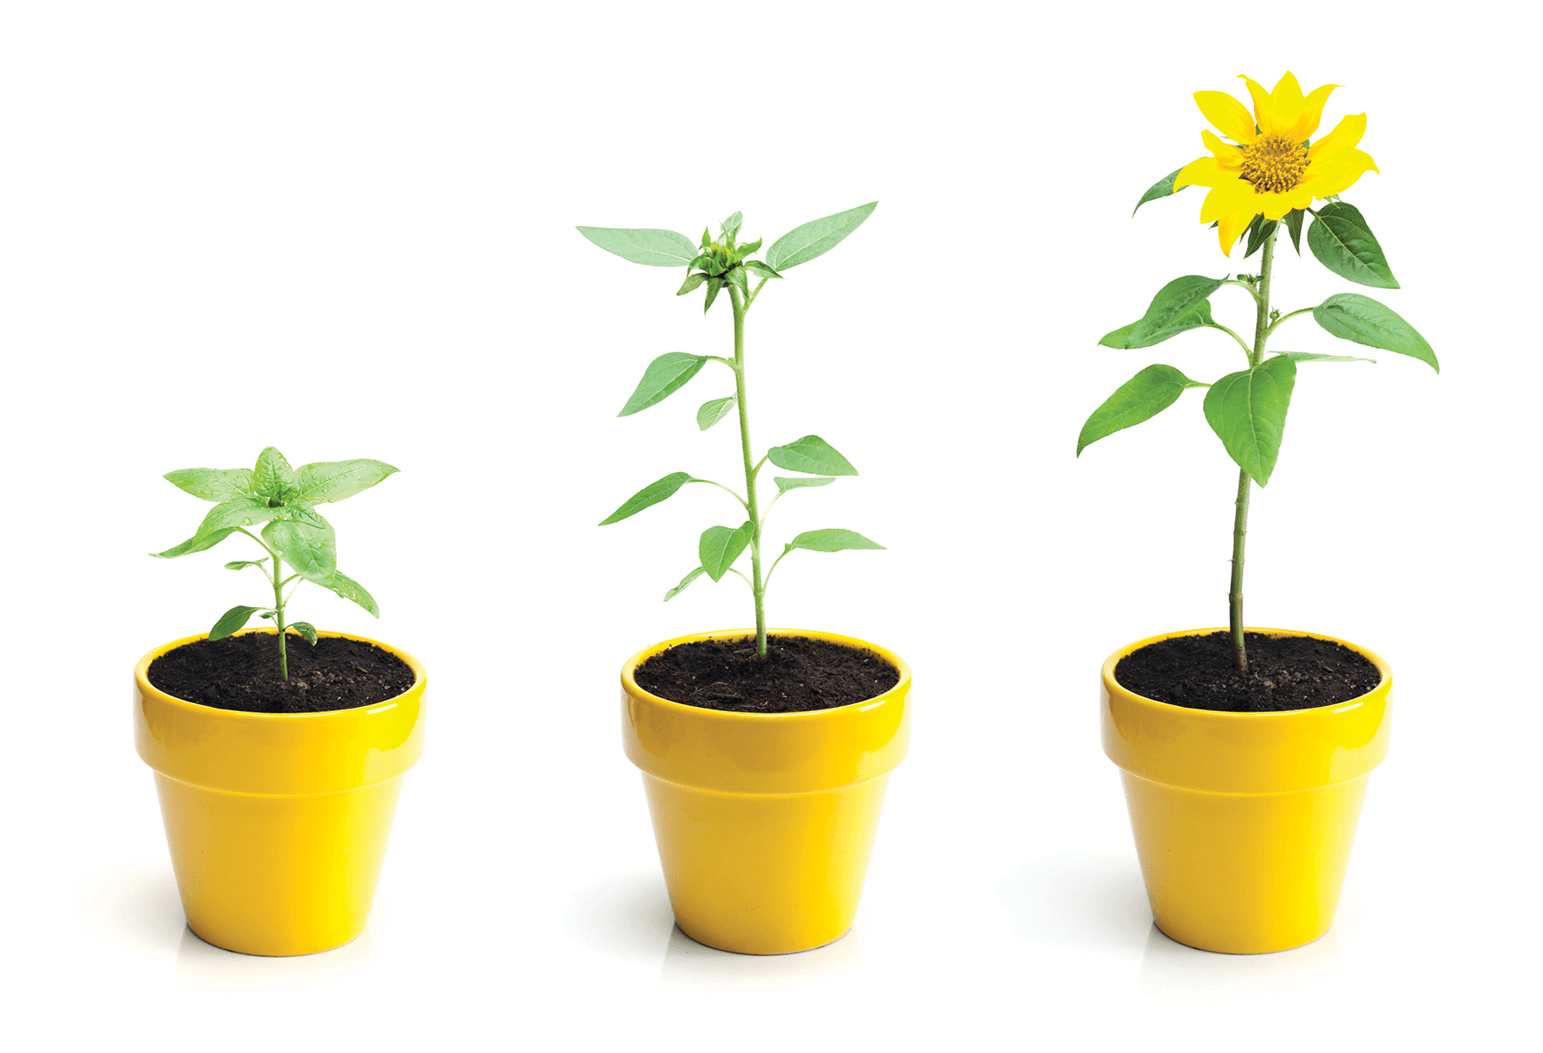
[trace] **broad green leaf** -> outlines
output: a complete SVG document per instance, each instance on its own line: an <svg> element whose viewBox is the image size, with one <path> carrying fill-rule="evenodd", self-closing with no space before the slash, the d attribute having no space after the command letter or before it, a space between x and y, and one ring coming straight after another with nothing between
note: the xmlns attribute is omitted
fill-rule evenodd
<svg viewBox="0 0 1543 1053"><path fill-rule="evenodd" d="M1223 443L1232 459L1262 487L1266 485L1276 463L1296 372L1295 362L1288 356L1274 356L1257 368L1230 374L1217 381L1207 393L1204 403L1205 418Z"/></svg>
<svg viewBox="0 0 1543 1053"><path fill-rule="evenodd" d="M772 447L767 454L767 459L775 466L812 475L854 476L859 473L842 455L822 439L814 435L807 435L784 446Z"/></svg>
<svg viewBox="0 0 1543 1053"><path fill-rule="evenodd" d="M290 519L272 521L263 531L262 537L277 554L306 580L323 584L337 571L336 543L333 528L322 520L322 526Z"/></svg>
<svg viewBox="0 0 1543 1053"><path fill-rule="evenodd" d="M742 212L737 211L722 222L721 227L725 236L730 237L737 237L739 231L742 223Z"/></svg>
<svg viewBox="0 0 1543 1053"><path fill-rule="evenodd" d="M317 462L305 465L296 471L294 482L284 499L288 502L299 502L310 505L340 501L375 485L400 470L381 461L369 459L354 459L334 462Z"/></svg>
<svg viewBox="0 0 1543 1053"><path fill-rule="evenodd" d="M824 486L836 481L834 477L784 477L778 476L773 478L780 494L792 489Z"/></svg>
<svg viewBox="0 0 1543 1053"><path fill-rule="evenodd" d="M158 553L150 553L157 558L174 558L208 549L219 543L236 530L235 526L210 532L197 534L178 545Z"/></svg>
<svg viewBox="0 0 1543 1053"><path fill-rule="evenodd" d="M1248 238L1245 259L1257 252L1275 232L1278 226L1278 221L1264 220L1262 214L1256 217L1248 229Z"/></svg>
<svg viewBox="0 0 1543 1053"><path fill-rule="evenodd" d="M1172 366L1155 364L1145 368L1123 385L1093 412L1083 426L1078 438L1077 456L1091 443L1151 418L1175 402L1186 388L1207 386L1189 378Z"/></svg>
<svg viewBox="0 0 1543 1053"><path fill-rule="evenodd" d="M341 597L355 602L377 618L379 617L379 609L373 597L358 583L338 570L328 580L317 582Z"/></svg>
<svg viewBox="0 0 1543 1053"><path fill-rule="evenodd" d="M202 468L192 468L166 473L165 478L186 492L207 501L222 502L249 495L253 492L253 472L248 469L225 470Z"/></svg>
<svg viewBox="0 0 1543 1053"><path fill-rule="evenodd" d="M749 292L748 281L744 268L742 266L733 268L727 272L728 281L733 285L740 289L742 294L748 296Z"/></svg>
<svg viewBox="0 0 1543 1053"><path fill-rule="evenodd" d="M1164 332L1170 332L1175 325L1193 315L1200 304L1225 283L1226 279L1210 279L1204 276L1188 275L1169 282L1155 295L1142 319L1138 320L1128 337L1131 346L1148 346L1143 343Z"/></svg>
<svg viewBox="0 0 1543 1053"><path fill-rule="evenodd" d="M704 274L697 272L689 273L676 295L684 295L696 289L707 279Z"/></svg>
<svg viewBox="0 0 1543 1053"><path fill-rule="evenodd" d="M699 540L699 553L702 568L715 583L720 580L748 545L752 537L753 526L748 521L736 529L722 526L713 526L704 531Z"/></svg>
<svg viewBox="0 0 1543 1053"><path fill-rule="evenodd" d="M809 261L827 252L851 233L873 212L879 202L875 201L864 205L803 224L775 241L765 253L765 261L768 266L779 272Z"/></svg>
<svg viewBox="0 0 1543 1053"><path fill-rule="evenodd" d="M608 517L597 525L608 525L625 519L648 507L661 502L672 496L684 485L698 480L683 472L677 472L666 476L646 486L633 495Z"/></svg>
<svg viewBox="0 0 1543 1053"><path fill-rule="evenodd" d="M253 495L246 495L217 505L208 512L193 537L163 552L151 554L161 558L172 558L208 549L223 540L240 527L257 525L278 518L286 509L269 507L267 499Z"/></svg>
<svg viewBox="0 0 1543 1053"><path fill-rule="evenodd" d="M704 568L700 566L687 574L678 585L667 591L664 597L664 601L667 602L672 599L683 591L704 572Z"/></svg>
<svg viewBox="0 0 1543 1053"><path fill-rule="evenodd" d="M1292 209L1283 219L1290 235L1293 246L1298 256L1300 256L1300 242L1305 212L1300 209Z"/></svg>
<svg viewBox="0 0 1543 1053"><path fill-rule="evenodd" d="M1314 213L1315 219L1308 231L1309 247L1317 259L1331 271L1358 284L1380 288L1400 288L1392 273L1382 249L1358 209L1344 202L1336 201L1325 205Z"/></svg>
<svg viewBox="0 0 1543 1053"><path fill-rule="evenodd" d="M651 362L633 393L618 416L625 417L655 405L683 386L696 375L707 361L707 357L676 352L671 352L660 356Z"/></svg>
<svg viewBox="0 0 1543 1053"><path fill-rule="evenodd" d="M252 615L264 608L254 606L236 606L224 613L213 626L208 634L208 640L216 641L229 636L244 627Z"/></svg>
<svg viewBox="0 0 1543 1053"><path fill-rule="evenodd" d="M311 623L300 621L291 624L288 628L300 634L310 645L315 646L318 641L318 634L316 629Z"/></svg>
<svg viewBox="0 0 1543 1053"><path fill-rule="evenodd" d="M1155 345L1183 332L1211 325L1213 321L1211 305L1208 300L1201 300L1189 314L1174 318L1163 328L1150 330L1136 342L1131 337L1140 321L1131 323L1107 334L1099 341L1100 345L1121 349L1137 349Z"/></svg>
<svg viewBox="0 0 1543 1053"><path fill-rule="evenodd" d="M790 549L802 549L819 552L835 552L844 550L863 549L881 550L885 547L880 545L853 531L839 528L828 528L800 533L786 547Z"/></svg>
<svg viewBox="0 0 1543 1053"><path fill-rule="evenodd" d="M1170 196L1175 193L1174 184L1182 166L1152 185L1142 196L1133 210L1133 217L1142 205L1150 201Z"/></svg>
<svg viewBox="0 0 1543 1053"><path fill-rule="evenodd" d="M257 495L266 498L283 498L294 477L293 469L281 453L273 446L265 448L259 456L253 475L253 489Z"/></svg>
<svg viewBox="0 0 1543 1053"><path fill-rule="evenodd" d="M1293 352L1279 352L1273 354L1279 354L1289 358L1298 363L1318 361L1327 362L1366 362L1375 364L1376 360L1367 358L1348 356L1341 356L1315 353Z"/></svg>
<svg viewBox="0 0 1543 1053"><path fill-rule="evenodd" d="M716 277L709 280L706 293L704 307L704 315L710 309L720 290L724 287L725 283L722 279Z"/></svg>
<svg viewBox="0 0 1543 1053"><path fill-rule="evenodd" d="M700 430L705 431L720 421L737 407L737 396L729 396L724 398L708 401L699 408L696 419Z"/></svg>
<svg viewBox="0 0 1543 1053"><path fill-rule="evenodd" d="M1413 357L1425 362L1439 372L1439 365L1430 344L1400 316L1384 305L1364 295L1346 293L1332 296L1313 309L1314 318L1322 328L1339 338Z"/></svg>
<svg viewBox="0 0 1543 1053"><path fill-rule="evenodd" d="M749 271L763 278L770 279L779 279L783 277L778 271L758 260L748 260L742 265Z"/></svg>
<svg viewBox="0 0 1543 1053"><path fill-rule="evenodd" d="M685 266L697 255L697 247L685 236L672 231L649 228L603 228L579 226L576 230L597 246L632 262L644 265L672 267Z"/></svg>
<svg viewBox="0 0 1543 1053"><path fill-rule="evenodd" d="M224 569L236 570L243 569L247 567L262 567L267 561L267 557L263 557L255 561L251 560L232 561L224 564Z"/></svg>

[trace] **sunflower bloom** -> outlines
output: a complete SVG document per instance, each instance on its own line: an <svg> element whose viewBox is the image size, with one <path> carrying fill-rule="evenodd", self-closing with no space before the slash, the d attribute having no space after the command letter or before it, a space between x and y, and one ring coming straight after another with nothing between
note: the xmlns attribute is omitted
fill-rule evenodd
<svg viewBox="0 0 1543 1053"><path fill-rule="evenodd" d="M1174 190L1194 184L1210 188L1199 215L1202 223L1217 222L1221 250L1225 255L1257 216L1279 221L1294 209L1306 209L1314 201L1344 192L1367 171L1378 171L1372 157L1357 148L1366 128L1366 114L1346 116L1326 136L1312 142L1329 95L1338 85L1323 85L1304 97L1296 78L1288 71L1270 92L1244 75L1254 106L1253 115L1232 95L1216 91L1199 91L1194 96L1203 116L1231 142L1205 129L1201 138L1211 154L1187 164L1175 177Z"/></svg>

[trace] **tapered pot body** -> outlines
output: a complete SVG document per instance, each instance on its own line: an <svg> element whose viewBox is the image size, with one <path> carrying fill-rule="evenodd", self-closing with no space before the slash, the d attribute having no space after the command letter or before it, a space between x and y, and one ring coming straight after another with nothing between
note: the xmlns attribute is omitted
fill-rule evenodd
<svg viewBox="0 0 1543 1053"><path fill-rule="evenodd" d="M1280 951L1313 941L1328 931L1337 907L1370 774L1388 752L1391 672L1385 661L1365 648L1336 640L1372 661L1382 675L1379 685L1367 694L1334 706L1272 713L1228 713L1191 709L1146 699L1121 687L1113 675L1118 661L1131 652L1170 637L1217 632L1209 629L1165 634L1131 644L1109 657L1102 669L1102 736L1105 753L1121 770L1137 851L1157 926L1174 940L1197 948L1234 954ZM1332 637L1273 629L1249 630L1274 635Z"/></svg>
<svg viewBox="0 0 1543 1053"><path fill-rule="evenodd" d="M774 635L810 637L877 653L901 672L898 685L873 699L840 708L789 714L752 714L703 709L668 701L639 688L633 676L636 667L659 650L696 640L747 638L754 634L743 629L679 637L646 649L629 659L622 669L623 739L626 754L641 771L676 923L686 935L709 946L740 953L775 954L811 949L841 938L853 924L878 826L889 775L909 749L911 671L895 654L863 641L828 633L778 629Z"/></svg>
<svg viewBox="0 0 1543 1053"><path fill-rule="evenodd" d="M405 652L376 643L409 664L416 679L406 693L373 706L308 714L259 714L218 709L175 698L149 684L148 667L155 658L176 647L202 639L202 634L166 644L143 657L135 670L134 722L137 751L154 772L175 873L190 929L211 944L242 953L274 956L308 954L340 946L359 936L368 920L404 775L422 754L425 675L422 665Z"/></svg>

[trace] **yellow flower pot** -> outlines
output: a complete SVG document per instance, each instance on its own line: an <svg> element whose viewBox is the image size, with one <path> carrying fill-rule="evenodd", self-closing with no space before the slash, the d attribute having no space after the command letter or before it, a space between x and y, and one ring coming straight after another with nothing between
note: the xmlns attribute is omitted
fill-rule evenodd
<svg viewBox="0 0 1543 1053"><path fill-rule="evenodd" d="M1341 704L1311 709L1265 713L1210 712L1172 705L1137 696L1115 682L1115 666L1127 653L1169 637L1217 632L1208 629L1164 634L1123 647L1105 662L1102 672L1102 736L1105 754L1121 769L1139 859L1157 926L1172 939L1195 948L1230 953L1268 953L1307 944L1326 933L1333 921L1371 771L1384 759L1388 748L1391 670L1383 659L1362 647L1336 640L1374 662L1382 678L1371 692ZM1331 637L1273 629L1249 629L1271 635Z"/></svg>
<svg viewBox="0 0 1543 1053"><path fill-rule="evenodd" d="M203 638L202 634L163 645L143 657L136 667L134 717L137 752L154 772L175 873L190 929L205 941L235 952L274 956L309 954L343 945L362 933L370 911L404 775L422 754L422 701L427 678L422 665L405 652L376 643L406 662L416 676L413 686L400 696L369 707L304 714L263 714L225 710L176 699L153 687L146 676L151 661L169 650Z"/></svg>
<svg viewBox="0 0 1543 1053"><path fill-rule="evenodd" d="M632 677L637 666L652 655L677 644L706 639L742 639L754 634L747 630L704 633L665 641L635 654L622 668L623 738L626 755L641 770L670 899L679 928L698 943L742 954L781 954L819 947L845 935L855 918L890 773L908 752L910 670L895 654L863 641L828 633L778 629L773 634L803 636L872 651L901 672L897 686L869 700L834 709L784 714L759 714L711 710L671 702L641 689Z"/></svg>

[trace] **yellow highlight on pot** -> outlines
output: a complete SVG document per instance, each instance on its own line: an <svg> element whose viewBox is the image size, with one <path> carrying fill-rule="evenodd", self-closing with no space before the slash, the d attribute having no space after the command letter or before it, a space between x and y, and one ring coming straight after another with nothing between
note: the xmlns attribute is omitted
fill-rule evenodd
<svg viewBox="0 0 1543 1053"><path fill-rule="evenodd" d="M1169 637L1217 632L1207 629L1164 634L1129 645L1109 657L1102 669L1102 734L1105 753L1120 768L1142 871L1157 926L1175 941L1201 949L1233 953L1264 953L1301 946L1327 933L1335 915L1371 771L1385 758L1389 744L1392 671L1382 658L1363 648L1326 636L1272 629L1248 629L1271 635L1309 636L1343 644L1372 661L1382 676L1371 692L1335 706L1267 713L1212 712L1171 705L1132 694L1114 679L1116 663L1131 652Z"/></svg>
<svg viewBox="0 0 1543 1053"><path fill-rule="evenodd" d="M407 653L367 639L403 660L415 673L414 685L402 695L369 707L304 714L257 714L219 709L176 699L149 684L148 665L166 651L204 638L202 634L163 645L143 657L136 667L134 718L137 753L154 771L175 873L190 929L208 943L242 953L275 956L310 954L343 945L363 932L372 905L403 778L422 753L425 670Z"/></svg>
<svg viewBox="0 0 1543 1053"><path fill-rule="evenodd" d="M802 636L871 651L897 667L901 676L895 687L873 699L840 708L796 713L758 714L702 709L665 700L640 688L632 677L637 666L656 652L694 640L754 637L748 629L678 637L646 649L628 660L622 670L624 752L642 772L665 879L678 927L695 941L720 949L749 954L780 954L820 947L843 936L854 922L880 818L889 774L908 752L910 669L895 654L863 641L829 633L777 629L775 635Z"/></svg>

